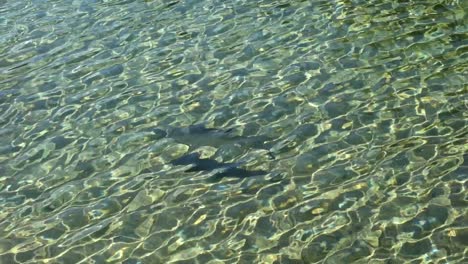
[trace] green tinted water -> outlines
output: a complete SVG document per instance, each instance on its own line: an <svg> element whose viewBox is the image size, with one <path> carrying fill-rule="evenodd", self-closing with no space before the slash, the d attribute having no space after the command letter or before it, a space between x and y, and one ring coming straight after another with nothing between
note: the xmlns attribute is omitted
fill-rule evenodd
<svg viewBox="0 0 468 264"><path fill-rule="evenodd" d="M2 0L0 10L0 263L421 263L466 263L468 243L467 181L468 175L468 25L466 1L220 1L158 1L18 1ZM191 165L179 165L174 159L195 153L215 166L190 172ZM228 177L217 177L231 165L237 169ZM199 132L190 129L193 124L203 124Z"/></svg>

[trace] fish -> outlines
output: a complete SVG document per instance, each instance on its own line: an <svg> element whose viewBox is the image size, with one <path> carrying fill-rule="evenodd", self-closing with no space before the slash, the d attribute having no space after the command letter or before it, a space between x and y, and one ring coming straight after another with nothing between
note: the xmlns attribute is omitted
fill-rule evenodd
<svg viewBox="0 0 468 264"><path fill-rule="evenodd" d="M243 178L262 175L266 175L268 172L261 170L249 170L239 167L242 163L241 162L233 163L223 162L219 162L213 159L204 159L200 158L200 154L195 152L196 153L189 153L169 162L174 166L188 165L192 166L184 171L187 172L212 171L217 171L208 179L211 181L218 181L225 177Z"/></svg>
<svg viewBox="0 0 468 264"><path fill-rule="evenodd" d="M184 127L178 127L156 128L152 132L159 138L172 138L177 142L189 146L187 153L175 159L168 162L174 166L183 166L192 165L184 172L200 172L198 171L215 172L209 179L211 181L217 181L225 177L243 178L268 174L268 172L261 170L248 170L240 167L244 162L227 163L229 162L218 162L217 160L208 158L204 159L200 157L200 153L194 151L195 149L205 146L210 146L218 149L223 146L229 146L236 145L246 149L265 149L271 159L275 158L271 151L272 141L269 137L261 135L255 136L244 136L236 135L233 128L225 129L209 128L202 124L197 124Z"/></svg>
<svg viewBox="0 0 468 264"><path fill-rule="evenodd" d="M218 148L224 145L236 144L247 149L251 148L260 149L264 149L269 151L272 145L271 138L263 135L253 136L241 136L233 134L234 129L230 128L225 130L213 128L208 128L203 124L197 124L186 127L171 127L164 129L156 128L152 132L160 137L172 138L176 141L189 146L189 151L204 146L209 146Z"/></svg>
<svg viewBox="0 0 468 264"><path fill-rule="evenodd" d="M81 240L94 234L95 233L100 231L109 226L112 222L117 220L113 217L104 220L99 223L82 229L69 238L65 239L62 243L57 246L60 247L69 247L74 244Z"/></svg>

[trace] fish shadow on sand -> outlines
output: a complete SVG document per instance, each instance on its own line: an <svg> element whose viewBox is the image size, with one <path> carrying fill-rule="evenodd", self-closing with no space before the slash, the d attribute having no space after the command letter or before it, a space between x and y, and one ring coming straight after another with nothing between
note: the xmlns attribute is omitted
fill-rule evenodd
<svg viewBox="0 0 468 264"><path fill-rule="evenodd" d="M213 159L201 159L199 153L189 153L169 162L173 165L180 166L192 165L184 172L216 171L209 179L209 181L217 181L225 177L229 177L244 178L253 176L266 175L268 172L261 170L248 170L238 167L243 163L227 163L219 162Z"/></svg>

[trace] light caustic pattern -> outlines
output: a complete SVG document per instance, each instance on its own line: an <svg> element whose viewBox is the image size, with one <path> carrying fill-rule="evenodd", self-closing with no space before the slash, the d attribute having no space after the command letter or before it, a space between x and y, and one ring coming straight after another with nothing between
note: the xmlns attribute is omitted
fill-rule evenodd
<svg viewBox="0 0 468 264"><path fill-rule="evenodd" d="M462 263L467 260L468 97L468 26L466 1L356 1L223 1L219 0L89 1L24 1L2 0L0 10L0 263L375 263ZM188 156L199 163L196 168L186 162ZM231 175L221 174L234 166Z"/></svg>

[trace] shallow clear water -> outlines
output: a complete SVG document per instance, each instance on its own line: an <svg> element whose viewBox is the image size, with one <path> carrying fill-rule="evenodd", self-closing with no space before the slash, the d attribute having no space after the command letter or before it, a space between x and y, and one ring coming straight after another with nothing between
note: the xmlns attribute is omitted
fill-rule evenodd
<svg viewBox="0 0 468 264"><path fill-rule="evenodd" d="M406 263L466 263L468 243L468 22L466 1L251 1L148 0L108 1L0 1L0 263Z"/></svg>

